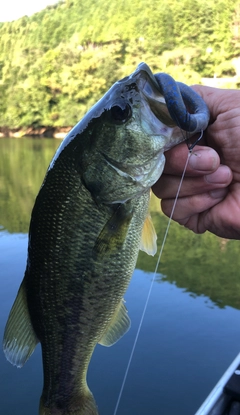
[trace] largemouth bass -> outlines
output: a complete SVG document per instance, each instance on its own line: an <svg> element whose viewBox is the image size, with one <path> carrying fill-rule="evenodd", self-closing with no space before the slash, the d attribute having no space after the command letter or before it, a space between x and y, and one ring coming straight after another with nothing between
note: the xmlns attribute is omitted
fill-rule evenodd
<svg viewBox="0 0 240 415"><path fill-rule="evenodd" d="M9 316L4 335L4 351L8 361L21 368L33 352L37 343L41 342L44 377L44 382L39 411L40 415L98 415L97 407L86 381L88 366L96 344L110 346L119 340L131 326L123 298L136 264L137 256L140 248L153 255L156 251L156 236L148 211L150 188L158 179L163 171L165 159L163 152L185 139L181 129L189 130L193 134L207 126L209 113L206 106L195 93L182 84L177 85L173 80L163 74L153 75L147 64L141 63L133 74L117 82L71 131L59 147L49 167L33 208L29 232L28 256L25 274ZM186 104L194 114L190 114L186 109Z"/></svg>

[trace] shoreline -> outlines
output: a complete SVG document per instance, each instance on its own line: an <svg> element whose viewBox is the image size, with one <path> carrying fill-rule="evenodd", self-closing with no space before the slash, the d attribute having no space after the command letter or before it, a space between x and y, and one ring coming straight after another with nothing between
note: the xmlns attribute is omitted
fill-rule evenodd
<svg viewBox="0 0 240 415"><path fill-rule="evenodd" d="M18 138L32 136L30 137L43 138L52 138L63 139L66 135L71 129L73 127L42 127L36 128L32 127L20 128L13 128L13 129L6 127L0 127L0 138L7 137L11 137Z"/></svg>

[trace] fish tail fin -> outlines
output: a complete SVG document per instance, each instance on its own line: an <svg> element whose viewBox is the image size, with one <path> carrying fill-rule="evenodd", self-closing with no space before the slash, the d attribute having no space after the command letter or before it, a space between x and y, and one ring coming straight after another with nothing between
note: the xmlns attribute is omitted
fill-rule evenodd
<svg viewBox="0 0 240 415"><path fill-rule="evenodd" d="M66 399L62 399L60 398L58 403L51 403L48 407L44 404L42 396L40 400L39 415L80 415L99 415L95 400L92 394L89 389L87 391L81 394L72 397L70 402L68 404Z"/></svg>

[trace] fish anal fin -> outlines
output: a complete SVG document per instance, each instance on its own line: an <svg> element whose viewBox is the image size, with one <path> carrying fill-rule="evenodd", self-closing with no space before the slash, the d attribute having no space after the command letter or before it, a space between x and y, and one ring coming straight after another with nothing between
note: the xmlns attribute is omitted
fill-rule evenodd
<svg viewBox="0 0 240 415"><path fill-rule="evenodd" d="M24 280L23 280L14 303L10 312L7 323L5 329L3 343L3 347L5 355L8 361L19 368L23 366L33 352L38 342L36 335L32 326L28 309L27 302Z"/></svg>
<svg viewBox="0 0 240 415"><path fill-rule="evenodd" d="M157 237L156 233L150 214L148 214L145 220L143 227L141 240L140 249L148 254L153 256L156 254L157 250Z"/></svg>
<svg viewBox="0 0 240 415"><path fill-rule="evenodd" d="M129 329L131 325L131 322L126 308L123 302L123 300L121 300L105 332L99 342L99 344L103 345L108 347L111 346L119 340Z"/></svg>

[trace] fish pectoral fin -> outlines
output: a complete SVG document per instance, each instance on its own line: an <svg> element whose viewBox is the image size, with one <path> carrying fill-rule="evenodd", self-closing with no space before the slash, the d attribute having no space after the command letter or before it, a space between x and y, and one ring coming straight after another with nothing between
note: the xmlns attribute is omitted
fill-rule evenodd
<svg viewBox="0 0 240 415"><path fill-rule="evenodd" d="M23 280L14 303L10 312L7 323L5 329L3 343L3 349L6 357L8 361L19 368L23 366L33 352L38 342L36 335L32 326L28 309L27 302L25 285Z"/></svg>
<svg viewBox="0 0 240 415"><path fill-rule="evenodd" d="M149 213L145 220L143 227L141 239L140 249L148 254L153 256L156 254L157 250L157 235L150 215Z"/></svg>
<svg viewBox="0 0 240 415"><path fill-rule="evenodd" d="M111 346L119 340L129 329L131 325L131 321L128 315L127 309L124 304L122 299L113 316L105 332L99 342L99 344L103 345L108 347Z"/></svg>
<svg viewBox="0 0 240 415"><path fill-rule="evenodd" d="M93 251L94 255L98 256L108 255L119 250L123 244L126 238L130 222L134 213L130 210L127 204L120 204L114 212L101 231L96 241Z"/></svg>

